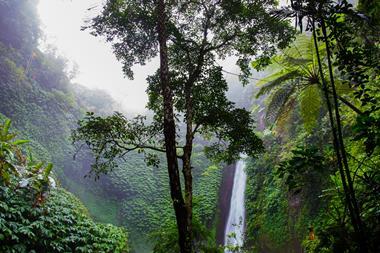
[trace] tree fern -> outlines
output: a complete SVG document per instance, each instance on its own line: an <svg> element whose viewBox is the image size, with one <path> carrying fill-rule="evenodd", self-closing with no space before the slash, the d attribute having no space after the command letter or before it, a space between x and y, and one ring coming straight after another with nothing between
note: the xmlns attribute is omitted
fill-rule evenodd
<svg viewBox="0 0 380 253"><path fill-rule="evenodd" d="M271 59L272 63L269 67L271 74L260 80L257 84L260 88L256 95L256 98L269 94L267 99L268 103L266 117L266 121L271 124L276 123L277 126L285 126L285 121L291 114L290 108L295 106L295 101L300 103L301 113L305 128L309 131L314 127L319 115L322 101L320 94L320 74L315 50L311 36L301 35L296 40L291 47L283 50L281 54L277 55ZM350 88L347 81L340 80L336 80L338 93L345 94ZM323 60L325 56L324 44L319 46L321 56ZM298 98L290 103L289 98ZM251 64L255 67L255 61Z"/></svg>
<svg viewBox="0 0 380 253"><path fill-rule="evenodd" d="M322 98L320 92L320 90L317 85L309 85L304 88L300 93L298 97L299 102L300 106L300 112L302 120L303 120L304 126L307 131L311 131L316 125L319 115L321 107L322 102Z"/></svg>

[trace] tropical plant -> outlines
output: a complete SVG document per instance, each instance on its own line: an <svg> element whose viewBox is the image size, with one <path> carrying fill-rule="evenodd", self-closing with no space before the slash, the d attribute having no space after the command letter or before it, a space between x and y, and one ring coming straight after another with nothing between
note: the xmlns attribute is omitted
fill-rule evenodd
<svg viewBox="0 0 380 253"><path fill-rule="evenodd" d="M0 177L1 183L5 184L9 184L12 176L16 176L20 174L14 164L16 160L22 165L25 165L25 161L22 158L21 151L18 146L29 141L24 140L12 141L16 135L9 132L10 124L11 126L11 122L8 118L4 124L0 124Z"/></svg>
<svg viewBox="0 0 380 253"><path fill-rule="evenodd" d="M323 158L317 148L313 147L298 147L291 151L292 155L290 158L283 161L278 165L277 170L278 175L285 183L288 187L289 191L296 191L300 192L304 188L313 188L307 185L311 185L314 180L320 180L324 171L325 167L323 163Z"/></svg>
<svg viewBox="0 0 380 253"><path fill-rule="evenodd" d="M370 27L367 19L360 13L356 12L351 4L344 0L337 3L333 1L302 1L292 0L291 6L283 8L278 12L279 16L296 18L302 32L303 19L306 18L307 30L311 31L313 36L314 46L317 58L321 83L324 96L327 107L329 120L337 162L344 192L345 202L348 208L352 226L355 232L355 240L357 243L359 252L368 252L367 239L365 235L365 225L363 225L361 213L355 192L353 177L350 170L349 161L344 141L341 111L339 105L338 84L336 76L344 74L355 89L351 93L356 94L359 99L366 101L369 97L371 101L370 94L365 95L365 91L368 86L368 76L364 75L366 69L376 69L374 62L378 66L378 61L372 56L378 54L378 50L371 50L374 43L357 43L362 37L358 36L356 24L360 27ZM322 41L325 48L325 60L320 53L318 40ZM338 65L338 73L334 72L334 60L336 60L335 65ZM327 68L327 75L323 70L323 63ZM365 99L360 97L364 95Z"/></svg>
<svg viewBox="0 0 380 253"><path fill-rule="evenodd" d="M269 75L257 82L257 84L260 88L256 94L256 98L269 94L266 116L268 123L278 123L282 122L291 115L290 111L294 111L295 106L298 104L300 108L300 115L307 130L311 131L316 124L323 105L322 81L318 63L318 58L316 53L312 36L300 34L293 43L279 54L271 58L272 65L268 66ZM340 79L336 79L339 93L339 100L359 114L363 114L356 106L343 96L352 91L346 80ZM324 61L325 57L325 46L320 42L319 49L320 58ZM322 62L322 71L324 74L327 70L326 63ZM258 61L253 61L252 66L256 69L259 65Z"/></svg>
<svg viewBox="0 0 380 253"><path fill-rule="evenodd" d="M88 212L80 201L71 194L53 184L50 176L52 169L52 163L45 166L41 163L36 162L25 157L19 146L28 141L24 140L12 140L17 136L9 131L11 123L8 119L4 124L0 124L0 232L0 252L7 252L110 252L128 253L127 236L125 230L111 225L96 224L88 217Z"/></svg>

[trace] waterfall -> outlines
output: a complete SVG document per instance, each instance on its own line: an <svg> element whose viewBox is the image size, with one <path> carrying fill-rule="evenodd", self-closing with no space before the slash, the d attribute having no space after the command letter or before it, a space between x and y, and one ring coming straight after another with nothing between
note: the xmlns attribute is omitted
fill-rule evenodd
<svg viewBox="0 0 380 253"><path fill-rule="evenodd" d="M246 181L247 177L245 170L245 161L241 159L237 162L233 184L231 199L230 204L230 208L228 218L225 229L224 239L225 245L239 246L243 246L244 229L245 219L245 208L244 204L245 200L244 194L246 185ZM226 249L224 253L229 253L232 252Z"/></svg>

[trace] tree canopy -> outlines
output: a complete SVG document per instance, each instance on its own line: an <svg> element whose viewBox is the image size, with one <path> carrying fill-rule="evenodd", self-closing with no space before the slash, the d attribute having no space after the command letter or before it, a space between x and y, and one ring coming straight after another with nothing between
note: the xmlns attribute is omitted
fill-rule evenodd
<svg viewBox="0 0 380 253"><path fill-rule="evenodd" d="M138 1L119 1L111 0L106 2L100 15L92 19L86 27L96 36L103 36L112 44L116 57L122 61L125 75L133 79L131 67L135 64L144 64L160 52L161 66L157 74L148 78L149 86L148 90L149 100L148 108L155 112L153 129L162 131L168 127L174 118L171 112L174 108L177 125L181 120L185 125L185 133L168 138L166 130L162 132L165 136L165 145L140 147L145 150L162 151L166 149L170 182L180 187L177 176L177 169L170 169L176 161L168 161L170 152L167 140L175 138L176 148L182 151L177 157L182 159L185 190L185 204L187 215L187 224L184 229L188 230L188 237L191 237L192 209L192 188L191 157L194 137L198 132L208 137L211 144L206 149L207 153L220 161L231 162L239 158L240 153L254 155L262 149L261 142L254 132L253 121L248 111L240 108L234 108L234 104L227 99L225 94L228 88L222 73L222 68L218 66L217 61L231 55L237 57L237 63L242 71L241 79L245 84L250 75L249 64L251 57L258 55L264 63L274 53L277 47L284 48L295 33L288 23L271 15L270 10L276 2L265 1L169 1L164 4L162 1L146 1L142 4ZM122 157L132 150L139 149L139 145L129 142L130 135L123 133L118 140L131 147L119 145L114 141L107 142L109 153L101 153L105 150L97 140L89 140L85 132L89 127L98 128L95 124L94 117L89 117L80 123L81 127L74 134L74 141L85 141L98 156L111 161L115 158ZM139 135L146 136L152 135L151 128L139 128ZM95 133L96 139L107 138L108 132ZM180 192L178 197L173 197L174 203L181 201ZM150 136L150 141L158 136ZM124 119L124 126L129 126ZM171 132L176 131L171 127ZM168 49L166 53L166 42ZM168 74L169 78L164 80Z"/></svg>

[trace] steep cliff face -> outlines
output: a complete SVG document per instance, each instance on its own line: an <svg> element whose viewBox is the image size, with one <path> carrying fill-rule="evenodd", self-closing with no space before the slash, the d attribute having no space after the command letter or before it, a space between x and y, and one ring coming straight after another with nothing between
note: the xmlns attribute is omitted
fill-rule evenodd
<svg viewBox="0 0 380 253"><path fill-rule="evenodd" d="M222 180L219 192L218 211L217 237L216 237L218 245L224 245L224 238L226 225L230 208L230 204L235 173L236 165L232 164L225 167L224 166Z"/></svg>

